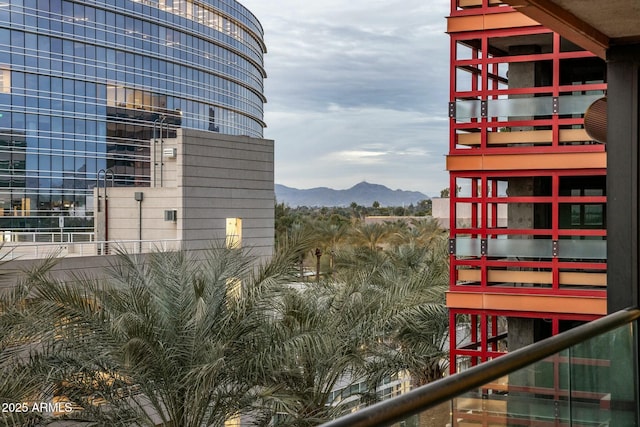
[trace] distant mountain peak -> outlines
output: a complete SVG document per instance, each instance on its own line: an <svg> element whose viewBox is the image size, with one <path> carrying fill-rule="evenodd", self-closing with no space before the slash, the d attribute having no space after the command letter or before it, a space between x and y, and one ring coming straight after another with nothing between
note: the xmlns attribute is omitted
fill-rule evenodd
<svg viewBox="0 0 640 427"><path fill-rule="evenodd" d="M366 181L361 181L353 186L351 189L370 188L389 189L386 186L378 184L370 183Z"/></svg>
<svg viewBox="0 0 640 427"><path fill-rule="evenodd" d="M276 198L279 203L284 203L292 207L303 206L325 206L329 207L336 206L348 206L353 202L365 206L371 206L375 200L382 206L398 206L414 204L429 197L421 192L398 190L392 190L383 185L363 181L346 190L337 190L325 187L319 187L302 190L278 184L275 185Z"/></svg>

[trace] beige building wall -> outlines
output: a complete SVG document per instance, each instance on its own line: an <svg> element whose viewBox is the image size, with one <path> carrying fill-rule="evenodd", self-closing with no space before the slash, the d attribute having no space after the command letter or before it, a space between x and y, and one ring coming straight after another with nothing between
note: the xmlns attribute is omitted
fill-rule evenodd
<svg viewBox="0 0 640 427"><path fill-rule="evenodd" d="M432 216L437 219L441 227L449 229L450 225L449 221L450 217L449 211L450 211L450 198L435 198L435 197L431 199L432 203Z"/></svg>
<svg viewBox="0 0 640 427"><path fill-rule="evenodd" d="M181 207L184 215L182 223L182 239L196 249L207 247L212 239L225 239L227 218L242 218L242 246L251 248L256 255L263 256L271 255L274 242L274 207L275 203L274 184L273 141L190 130L185 130L183 136L187 143L178 149L177 174L182 177L181 194Z"/></svg>
<svg viewBox="0 0 640 427"><path fill-rule="evenodd" d="M155 166L152 170L152 187L108 188L108 230L105 230L105 212L97 210L97 188L94 194L97 240L105 240L106 232L110 241L140 240L178 240L181 248L192 250L206 249L215 241L224 244L226 238L227 218L241 218L242 247L249 248L257 256L264 257L272 255L274 240L274 194L273 141L239 136L232 136L200 131L179 129L177 139L165 139L163 144L155 143ZM167 210L176 210L176 221L164 220ZM166 157L164 150L175 148L176 158ZM142 201L136 201L135 193L142 193Z"/></svg>
<svg viewBox="0 0 640 427"><path fill-rule="evenodd" d="M178 232L177 223L164 220L164 210L176 209L179 194L177 188L117 187L119 188L108 188L107 192L108 198L108 230L105 230L104 200L100 214L96 211L96 224L100 225L97 237L98 242L104 240L106 235L109 241L146 240L173 240L181 238ZM143 201L138 202L135 198L135 193L141 193Z"/></svg>
<svg viewBox="0 0 640 427"><path fill-rule="evenodd" d="M111 256L92 256L72 257L58 258L56 263L50 271L52 277L64 281L73 281L78 277L94 278L105 277L108 268L119 260L113 255ZM41 259L17 259L1 263L0 269L0 290L13 287L17 281L24 277L23 272L34 268L45 261Z"/></svg>

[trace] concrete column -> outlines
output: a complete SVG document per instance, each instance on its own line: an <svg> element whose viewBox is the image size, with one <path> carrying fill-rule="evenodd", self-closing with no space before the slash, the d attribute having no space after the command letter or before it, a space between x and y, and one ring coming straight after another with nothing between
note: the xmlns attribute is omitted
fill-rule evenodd
<svg viewBox="0 0 640 427"><path fill-rule="evenodd" d="M608 85L608 127L607 160L608 164L607 177L607 201L608 301L608 309L610 313L631 306L638 306L640 302L638 288L638 198L639 184L638 180L639 106L640 45L611 48L608 52L607 63Z"/></svg>
<svg viewBox="0 0 640 427"><path fill-rule="evenodd" d="M530 61L532 62L510 63L508 73L509 88L527 88L550 84L552 70L548 70L544 65L538 61ZM534 228L534 209L533 204L526 203L508 204L508 228ZM530 196L534 195L534 181L532 177L524 177L522 178L510 178L508 184L507 192L509 196ZM541 52L541 47L537 45L518 45L509 47L509 55L523 55L536 54ZM515 132L523 130L532 130L531 126L526 127L514 127L509 130ZM533 95L511 95L510 98L515 98L530 97ZM524 236L519 236L519 238L524 238Z"/></svg>
<svg viewBox="0 0 640 427"><path fill-rule="evenodd" d="M507 207L508 211L508 228L523 229L530 229L534 228L534 211L532 203L509 203ZM507 195L511 197L522 196L534 196L534 181L533 177L508 178ZM518 238L528 238L531 236L518 236Z"/></svg>
<svg viewBox="0 0 640 427"><path fill-rule="evenodd" d="M638 173L639 155L638 146L639 142L640 60L640 44L610 48L607 53L608 95L608 119L607 152L608 156L607 185L607 203L608 309L609 313L640 304L638 286L638 218L639 177ZM612 362L611 393L612 426L638 425L637 409L640 392L640 377L638 367L639 348L637 328L633 336L624 330L615 336L611 344L614 349ZM614 366L627 367L615 370Z"/></svg>

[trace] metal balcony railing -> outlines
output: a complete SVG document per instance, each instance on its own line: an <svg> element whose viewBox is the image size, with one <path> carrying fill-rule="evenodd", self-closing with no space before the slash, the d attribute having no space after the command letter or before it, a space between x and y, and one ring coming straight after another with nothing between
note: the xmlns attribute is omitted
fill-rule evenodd
<svg viewBox="0 0 640 427"><path fill-rule="evenodd" d="M478 119L482 117L496 118L500 121L517 118L544 117L554 115L582 115L591 104L602 97L601 93L582 95L568 95L557 97L548 96L538 97L491 99L487 100L463 100L454 102L450 107L450 116L457 120L468 119Z"/></svg>
<svg viewBox="0 0 640 427"><path fill-rule="evenodd" d="M77 257L113 254L119 251L131 253L146 253L159 251L180 250L182 242L180 239L138 240L96 241L92 233L86 233L87 235L77 236L81 233L38 233L38 240L6 240L0 246L0 259L6 261L17 259L22 260L41 259L49 257ZM46 241L39 240L45 235L53 238Z"/></svg>
<svg viewBox="0 0 640 427"><path fill-rule="evenodd" d="M401 426L520 426L640 426L638 355L638 324L640 309L634 308L620 311L520 349L462 372L418 388L406 394L387 400L327 423L323 427L358 427L387 426L397 423ZM449 412L444 422L435 420L432 412L435 407Z"/></svg>
<svg viewBox="0 0 640 427"><path fill-rule="evenodd" d="M478 256L523 258L527 259L534 258L552 258L556 257L568 259L607 260L607 240L568 240L534 239L479 238L457 237L455 241L455 256Z"/></svg>

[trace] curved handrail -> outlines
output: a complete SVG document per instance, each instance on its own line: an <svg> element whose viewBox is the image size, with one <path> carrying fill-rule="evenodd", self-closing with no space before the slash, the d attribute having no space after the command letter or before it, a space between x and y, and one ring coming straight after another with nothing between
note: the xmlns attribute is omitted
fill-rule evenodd
<svg viewBox="0 0 640 427"><path fill-rule="evenodd" d="M467 370L420 387L405 394L376 404L324 424L320 427L377 427L391 425L434 406L449 400L489 382L532 364L590 338L610 331L640 318L640 308L628 308L527 346Z"/></svg>

